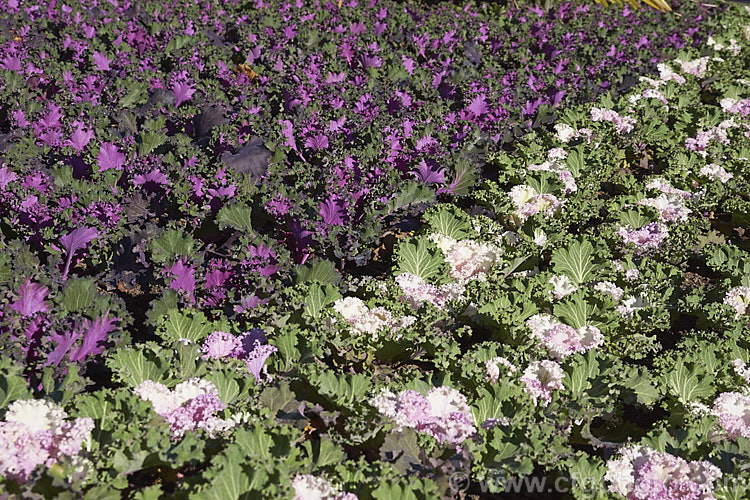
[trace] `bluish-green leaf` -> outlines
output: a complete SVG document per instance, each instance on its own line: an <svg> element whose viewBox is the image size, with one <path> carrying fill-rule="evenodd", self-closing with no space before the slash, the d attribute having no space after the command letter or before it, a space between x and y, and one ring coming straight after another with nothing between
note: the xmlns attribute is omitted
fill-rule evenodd
<svg viewBox="0 0 750 500"><path fill-rule="evenodd" d="M444 261L438 250L430 247L429 242L421 239L417 239L412 242L403 242L398 245L398 274L406 272L419 276L426 280L438 274Z"/></svg>

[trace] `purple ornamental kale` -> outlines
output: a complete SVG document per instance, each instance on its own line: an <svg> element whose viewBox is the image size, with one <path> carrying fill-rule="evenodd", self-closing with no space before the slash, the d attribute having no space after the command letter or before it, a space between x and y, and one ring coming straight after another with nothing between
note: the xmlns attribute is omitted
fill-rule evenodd
<svg viewBox="0 0 750 500"><path fill-rule="evenodd" d="M98 71L110 71L110 64L111 60L106 57L103 53L96 51L98 52L94 52L93 57L94 65Z"/></svg>
<svg viewBox="0 0 750 500"><path fill-rule="evenodd" d="M84 130L80 124L76 129L71 135L68 145L74 149L79 152L83 150L94 136L94 132L90 130Z"/></svg>
<svg viewBox="0 0 750 500"><path fill-rule="evenodd" d="M109 318L109 310L103 316L95 320L85 320L82 328L77 328L66 333L60 334L56 332L50 332L50 338L57 343L56 347L47 357L46 365L53 365L58 366L62 361L67 353L70 352L69 357L71 362L77 362L85 360L88 356L94 356L99 354L103 351L104 347L103 343L106 342L108 334L114 330L114 324L118 319L114 317ZM81 345L71 351L72 347L80 337L83 337Z"/></svg>
<svg viewBox="0 0 750 500"><path fill-rule="evenodd" d="M191 85L185 82L177 82L172 86L172 90L174 95L175 102L175 106L179 106L181 103L186 102L192 99L192 97L196 91Z"/></svg>
<svg viewBox="0 0 750 500"><path fill-rule="evenodd" d="M322 134L317 134L307 138L305 144L306 147L314 151L324 150L329 147L329 140L327 136Z"/></svg>
<svg viewBox="0 0 750 500"><path fill-rule="evenodd" d="M486 95L482 94L475 97L471 102L467 110L477 118L488 112L488 108L486 102Z"/></svg>
<svg viewBox="0 0 750 500"><path fill-rule="evenodd" d="M13 172L9 170L7 166L3 165L0 169L0 190L4 191L8 184L13 181L17 179L17 175Z"/></svg>
<svg viewBox="0 0 750 500"><path fill-rule="evenodd" d="M322 203L320 208L319 213L323 220L326 225L343 225L343 220L342 216L341 209L336 203L336 202L329 198L324 202Z"/></svg>
<svg viewBox="0 0 750 500"><path fill-rule="evenodd" d="M266 371L265 362L270 355L278 351L277 347L268 344L262 329L258 328L253 329L239 336L234 336L227 332L217 331L209 335L201 348L203 359L223 359L236 358L244 361L250 373L255 377L256 381L261 382L262 378L261 373Z"/></svg>
<svg viewBox="0 0 750 500"><path fill-rule="evenodd" d="M89 242L98 237L99 233L96 229L88 227L81 227L60 238L60 242L68 254L63 274L63 278L67 277L72 258L74 254L77 250L85 248Z"/></svg>
<svg viewBox="0 0 750 500"><path fill-rule="evenodd" d="M193 266L186 265L184 259L180 259L177 263L167 268L167 271L174 275L174 278L170 284L170 288L176 291L183 291L189 296L191 303L195 301L194 296L196 281L194 275L196 268Z"/></svg>
<svg viewBox="0 0 750 500"><path fill-rule="evenodd" d="M111 143L103 143L97 158L100 172L102 172L113 168L119 170L121 169L125 162L125 155L119 151L115 145Z"/></svg>
<svg viewBox="0 0 750 500"><path fill-rule="evenodd" d="M70 353L70 357L71 361L76 362L81 361L90 356L94 356L100 354L104 348L103 343L106 342L108 334L114 330L114 323L118 320L115 317L109 318L109 310L104 315L104 316L95 320L85 320L83 328L83 339L81 345Z"/></svg>
<svg viewBox="0 0 750 500"><path fill-rule="evenodd" d="M421 160L418 168L413 174L421 181L426 184L441 184L445 182L445 178L444 169L433 170L433 167L429 166L424 160Z"/></svg>
<svg viewBox="0 0 750 500"><path fill-rule="evenodd" d="M31 282L28 278L25 283L20 286L18 290L19 299L11 304L10 307L25 317L31 316L38 312L48 312L51 308L46 304L45 299L49 292L45 286Z"/></svg>

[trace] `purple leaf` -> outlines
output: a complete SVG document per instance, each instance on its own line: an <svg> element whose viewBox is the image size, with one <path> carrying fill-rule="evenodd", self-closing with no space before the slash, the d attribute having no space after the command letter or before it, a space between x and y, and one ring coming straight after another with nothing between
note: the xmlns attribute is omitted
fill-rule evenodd
<svg viewBox="0 0 750 500"><path fill-rule="evenodd" d="M534 113L542 102L542 98L538 98L533 101L529 101L527 100L525 105L521 111L522 116L528 116L534 114Z"/></svg>
<svg viewBox="0 0 750 500"><path fill-rule="evenodd" d="M190 297L192 303L193 299L193 292L195 291L196 281L194 275L196 268L185 264L181 258L178 262L168 268L168 271L175 276L175 277L170 284L170 288L176 291L185 291Z"/></svg>
<svg viewBox="0 0 750 500"><path fill-rule="evenodd" d="M105 171L113 168L120 170L125 162L125 155L121 153L115 145L111 143L102 143L97 160L101 171Z"/></svg>
<svg viewBox="0 0 750 500"><path fill-rule="evenodd" d="M277 347L266 344L261 344L261 340L255 340L253 350L247 354L247 358L244 360L249 371L255 378L257 382L261 382L261 373L265 371L265 363L269 356L278 351Z"/></svg>
<svg viewBox="0 0 750 500"><path fill-rule="evenodd" d="M328 137L322 134L320 134L310 137L308 137L305 143L306 147L315 151L327 149L329 146L329 142Z"/></svg>
<svg viewBox="0 0 750 500"><path fill-rule="evenodd" d="M53 128L61 126L60 120L63 115L61 107L54 103L50 103L47 107L49 111L38 123L45 128Z"/></svg>
<svg viewBox="0 0 750 500"><path fill-rule="evenodd" d="M333 200L329 199L322 203L320 208L319 213L322 218L324 223L328 225L342 225L343 221L341 211L341 209Z"/></svg>
<svg viewBox="0 0 750 500"><path fill-rule="evenodd" d="M102 71L106 71L110 70L110 64L111 60L106 57L103 53L99 52L94 52L93 56L93 60L97 70Z"/></svg>
<svg viewBox="0 0 750 500"><path fill-rule="evenodd" d="M19 299L10 305L10 307L25 317L31 316L37 312L47 312L50 310L49 306L45 303L45 299L49 292L45 286L31 282L28 278L25 283L20 286L18 290Z"/></svg>
<svg viewBox="0 0 750 500"><path fill-rule="evenodd" d="M59 241L70 255L71 254L78 250L86 247L89 242L98 237L99 233L95 228L85 227L81 227L64 236L60 237Z"/></svg>
<svg viewBox="0 0 750 500"><path fill-rule="evenodd" d="M70 353L70 360L76 362L84 360L86 357L100 354L103 350L104 346L99 344L106 342L107 335L114 330L114 324L118 318L110 318L108 310L104 316L95 320L86 320L84 323L84 329L83 340L80 346Z"/></svg>
<svg viewBox="0 0 750 500"><path fill-rule="evenodd" d="M174 95L175 102L175 106L179 106L183 102L189 101L192 97L196 90L189 84L185 82L177 82L172 86L172 90Z"/></svg>
<svg viewBox="0 0 750 500"><path fill-rule="evenodd" d="M142 185L151 182L158 184L169 184L168 177L157 168L146 174L143 174L135 176L132 181L134 185Z"/></svg>
<svg viewBox="0 0 750 500"><path fill-rule="evenodd" d="M4 191L8 184L13 181L17 179L17 175L13 172L9 170L7 166L3 165L0 169L0 190Z"/></svg>
<svg viewBox="0 0 750 500"><path fill-rule="evenodd" d="M80 332L76 331L71 331L66 334L59 334L56 332L50 332L50 338L58 344L53 351L47 356L46 366L54 364L57 367L73 345L80 336Z"/></svg>
<svg viewBox="0 0 750 500"><path fill-rule="evenodd" d="M267 338L261 328L254 328L249 331L244 333L240 336L240 340L242 347L242 357L245 357L255 349L256 343L263 344L267 344Z"/></svg>
<svg viewBox="0 0 750 500"><path fill-rule="evenodd" d="M556 92L555 93L552 100L552 102L553 106L557 106L562 100L566 93L566 91L565 90L561 90Z"/></svg>
<svg viewBox="0 0 750 500"><path fill-rule="evenodd" d="M53 130L48 130L44 132L39 135L39 139L47 145L51 147L55 147L59 144L59 140L62 136L62 133L57 130L51 129Z"/></svg>
<svg viewBox="0 0 750 500"><path fill-rule="evenodd" d="M263 140L259 137L252 137L237 153L232 155L226 154L221 157L222 162L240 174L247 174L252 178L256 179L265 175L268 169L268 161L271 156L270 150L266 147Z"/></svg>
<svg viewBox="0 0 750 500"><path fill-rule="evenodd" d="M69 145L79 152L83 150L94 136L94 132L90 130L87 131L79 127L73 132L69 141L68 142Z"/></svg>
<svg viewBox="0 0 750 500"><path fill-rule="evenodd" d="M63 272L63 278L67 277L73 255L78 250L84 248L89 242L98 237L98 232L96 229L87 227L82 227L73 231L67 235L61 237L59 241L67 251L67 259L64 271Z"/></svg>
<svg viewBox="0 0 750 500"><path fill-rule="evenodd" d="M248 297L243 297L238 305L234 306L234 311L239 314L256 308L268 302L271 299L261 299L254 294Z"/></svg>
<svg viewBox="0 0 750 500"><path fill-rule="evenodd" d="M473 99L468 107L468 111L472 113L475 117L479 117L487 112L486 96L483 94L477 96Z"/></svg>
<svg viewBox="0 0 750 500"><path fill-rule="evenodd" d="M293 126L292 122L288 120L279 120L279 124L282 126L281 131L282 136L286 139L283 145L291 147L296 152L296 142L295 142Z"/></svg>
<svg viewBox="0 0 750 500"><path fill-rule="evenodd" d="M19 57L11 55L6 55L0 62L0 68L4 69L8 71L14 71L19 72L23 71L22 61Z"/></svg>
<svg viewBox="0 0 750 500"><path fill-rule="evenodd" d="M441 184L445 182L445 177L443 168L437 171L433 171L431 167L423 160L421 160L418 169L414 173L417 178L426 184L435 183Z"/></svg>
<svg viewBox="0 0 750 500"><path fill-rule="evenodd" d="M310 255L308 249L313 243L312 232L303 228L303 226L296 220L289 221L289 231L285 233L287 246L291 251L296 264L304 263Z"/></svg>
<svg viewBox="0 0 750 500"><path fill-rule="evenodd" d="M455 167L456 171L454 178L447 187L442 187L436 192L439 194L449 193L455 195L467 195L470 187L474 184L475 176L475 169L470 163L457 163Z"/></svg>

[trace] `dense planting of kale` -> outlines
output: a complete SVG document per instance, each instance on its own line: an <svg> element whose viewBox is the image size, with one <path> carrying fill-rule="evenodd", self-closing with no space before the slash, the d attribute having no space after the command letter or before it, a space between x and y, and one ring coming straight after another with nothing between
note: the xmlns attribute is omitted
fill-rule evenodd
<svg viewBox="0 0 750 500"><path fill-rule="evenodd" d="M19 186L3 200L6 238L24 245L48 267L60 270L57 237L79 227L96 228L99 236L86 249L84 276L96 279L100 290L124 296L143 336L143 312L155 298L221 310L233 317L235 308L252 315L258 304L277 297L279 283L289 279L292 266L322 257L348 269L370 263L384 231L409 209L420 211L440 197L468 193L482 172L486 151L511 145L526 130L554 122L555 106L585 101L605 90L626 88L638 73L653 71L656 63L706 39L711 14L686 6L680 17L626 8L617 15L596 6L565 3L551 9L401 5L250 3L93 4L34 6L10 2L5 10L4 79L0 126L5 158L19 177ZM12 289L35 271L15 268ZM176 276L186 280L184 288L174 284Z"/></svg>
<svg viewBox="0 0 750 500"><path fill-rule="evenodd" d="M312 474L362 498L431 498L456 493L455 472L468 475L473 494L502 477L528 476L602 479L616 447L629 440L690 460L709 459L740 484L716 488L728 499L746 494L748 436L717 437L717 416L698 411L722 393L742 390L731 362L749 359L742 287L750 285L748 180L750 91L744 30L748 17L737 8L725 14L690 2L674 14L567 3L543 7L369 2L101 2L35 4L0 0L0 158L0 343L0 415L16 400L47 398L96 426L85 458L37 468L29 481L4 480L0 491L75 498L121 491L130 499L172 494L180 498L290 497L302 474ZM216 386L217 399L202 403L226 420L190 428L180 408L160 409L142 382L159 381L172 391L196 376ZM383 406L383 391L411 390L447 403L471 411L398 426ZM532 386L525 371L557 361L564 377L553 393ZM554 334L590 335L562 345L537 324L546 313L561 322ZM519 372L493 372L499 355Z"/></svg>

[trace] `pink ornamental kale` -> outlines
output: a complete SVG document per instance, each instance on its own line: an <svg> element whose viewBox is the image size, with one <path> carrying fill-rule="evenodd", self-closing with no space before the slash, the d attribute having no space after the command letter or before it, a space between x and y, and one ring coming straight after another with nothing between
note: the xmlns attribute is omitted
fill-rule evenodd
<svg viewBox="0 0 750 500"><path fill-rule="evenodd" d="M717 416L721 425L727 433L729 438L734 439L740 437L750 438L750 396L741 393L733 392L727 392L721 394L714 402L712 413Z"/></svg>
<svg viewBox="0 0 750 500"><path fill-rule="evenodd" d="M716 498L713 493L714 483L722 474L716 466L706 461L687 461L679 457L643 446L629 446L622 449L619 457L608 462L605 480L610 483L609 491L623 496L631 500L661 500L670 499L707 500Z"/></svg>
<svg viewBox="0 0 750 500"><path fill-rule="evenodd" d="M207 337L201 349L203 359L215 359L240 358L245 355L241 338L226 332L220 331L215 331Z"/></svg>
<svg viewBox="0 0 750 500"><path fill-rule="evenodd" d="M134 389L135 394L143 399L152 403L155 412L169 422L173 440L184 436L185 432L196 430L204 430L212 436L216 433L233 427L234 423L230 420L222 420L214 414L227 408L219 398L218 390L212 382L197 378L193 378L177 384L172 392L163 384L150 380L145 380Z"/></svg>
<svg viewBox="0 0 750 500"><path fill-rule="evenodd" d="M407 302L413 309L418 310L424 302L429 302L439 309L445 309L449 301L458 300L462 297L465 290L464 284L456 283L450 283L442 285L439 287L428 283L422 278L410 273L402 273L395 278L396 284L401 288L404 293L404 297Z"/></svg>
<svg viewBox="0 0 750 500"><path fill-rule="evenodd" d="M627 227L620 227L616 233L622 238L624 245L632 244L635 245L635 253L641 255L649 253L652 250L660 248L669 234L666 225L660 222L653 222L638 229L634 229Z"/></svg>
<svg viewBox="0 0 750 500"><path fill-rule="evenodd" d="M548 350L553 357L560 360L574 353L586 352L603 344L604 338L599 329L593 326L589 325L576 329L560 322L550 315L538 314L528 319L526 323L532 333L533 337L537 338Z"/></svg>
<svg viewBox="0 0 750 500"><path fill-rule="evenodd" d="M618 134L626 134L631 132L636 124L636 120L632 117L619 115L616 111L595 107L591 107L591 113L592 121L598 122L599 121L608 121L614 123Z"/></svg>
<svg viewBox="0 0 750 500"><path fill-rule="evenodd" d="M526 386L524 390L530 395L536 405L541 402L541 406L547 406L552 399L552 394L554 390L562 390L564 387L562 383L564 372L560 364L554 361L546 360L532 362L524 371L521 380Z"/></svg>
<svg viewBox="0 0 750 500"><path fill-rule="evenodd" d="M78 454L84 441L90 440L90 434L94 427L92 418L78 418L72 421L66 421L67 414L52 402L31 399L15 401L9 406L4 422L0 422L0 475L19 482L26 482L38 465L49 467L68 457L72 457Z"/></svg>
<svg viewBox="0 0 750 500"><path fill-rule="evenodd" d="M432 388L425 396L416 391L407 390L397 394L387 390L371 400L371 404L383 415L390 419L397 428L408 427L436 438L440 444L447 442L456 446L477 432L471 410L465 397L456 390L446 386Z"/></svg>
<svg viewBox="0 0 750 500"><path fill-rule="evenodd" d="M256 328L237 337L225 332L218 331L211 334L205 341L201 349L204 359L221 359L236 358L244 361L249 371L255 378L257 382L261 382L263 373L267 375L266 359L279 350L276 347L268 344L262 329Z"/></svg>
<svg viewBox="0 0 750 500"><path fill-rule="evenodd" d="M735 114L739 114L744 117L750 115L750 99L746 99L738 100L730 98L725 98L720 101L720 104L724 112Z"/></svg>

